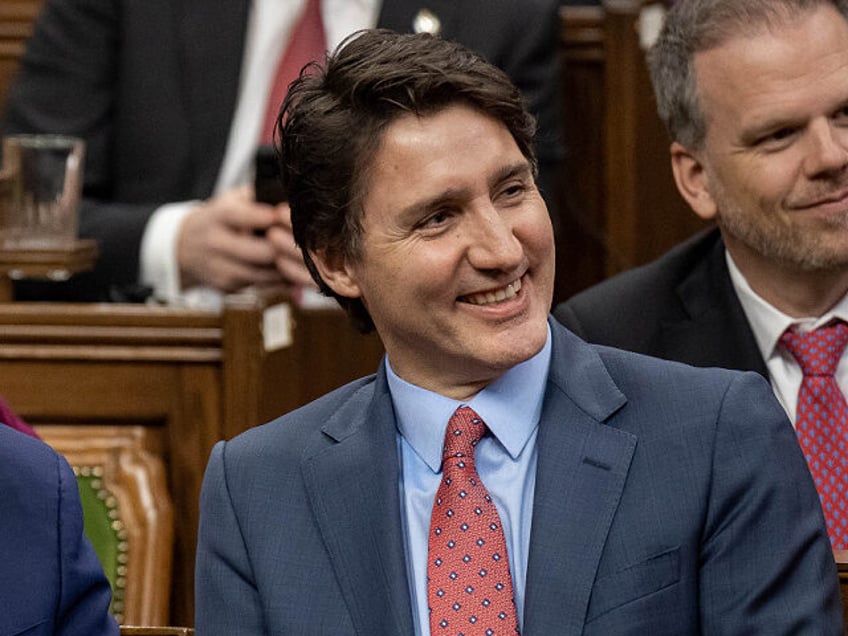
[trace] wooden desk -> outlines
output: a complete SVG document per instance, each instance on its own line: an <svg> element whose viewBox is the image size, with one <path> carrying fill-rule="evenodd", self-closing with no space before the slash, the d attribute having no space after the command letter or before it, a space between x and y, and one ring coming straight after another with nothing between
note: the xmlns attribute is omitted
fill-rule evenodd
<svg viewBox="0 0 848 636"><path fill-rule="evenodd" d="M230 295L222 313L139 305L0 303L0 391L30 424L78 424L143 425L151 428L161 441L161 455L168 469L169 487L174 504L175 532L174 577L171 604L171 624L193 625L193 574L198 518L198 496L208 455L214 443L294 408L348 380L375 371L382 349L378 340L357 335L339 310L300 311L292 307L280 293ZM284 338L290 325L291 343Z"/></svg>

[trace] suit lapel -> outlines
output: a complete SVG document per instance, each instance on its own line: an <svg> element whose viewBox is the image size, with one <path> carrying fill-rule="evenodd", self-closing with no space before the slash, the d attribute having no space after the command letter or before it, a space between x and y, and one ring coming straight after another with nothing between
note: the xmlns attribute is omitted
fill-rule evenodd
<svg viewBox="0 0 848 636"><path fill-rule="evenodd" d="M357 632L361 634L413 634L411 604L399 499L399 468L395 420L383 370L378 376L373 399L365 397L359 404L353 401L329 420L322 431L333 441L328 446L323 442L303 460L302 469L311 504Z"/></svg>
<svg viewBox="0 0 848 636"><path fill-rule="evenodd" d="M607 535L620 499L636 443L636 437L602 423L625 404L626 399L613 382L595 351L564 330L553 326L554 346L551 369L537 443L539 453L526 589L524 635L532 636L581 634L593 585Z"/></svg>
<svg viewBox="0 0 848 636"><path fill-rule="evenodd" d="M191 153L194 177L192 197L205 198L212 192L225 151L229 131L237 100L250 0L184 0L174 4L182 48L180 53L181 69L185 77L183 103L190 132Z"/></svg>
<svg viewBox="0 0 848 636"><path fill-rule="evenodd" d="M665 323L661 331L662 335L658 355L701 366L714 366L755 371L767 378L768 372L752 331L731 282L722 241L717 240L706 258L700 260L689 275L681 282L676 291L688 315L687 319Z"/></svg>

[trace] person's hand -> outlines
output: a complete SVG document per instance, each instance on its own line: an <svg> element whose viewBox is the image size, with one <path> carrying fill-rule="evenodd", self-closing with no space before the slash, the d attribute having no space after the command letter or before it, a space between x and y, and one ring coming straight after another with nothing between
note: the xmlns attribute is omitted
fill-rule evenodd
<svg viewBox="0 0 848 636"><path fill-rule="evenodd" d="M177 248L177 257L181 275L181 284L185 288L201 285L210 286L224 292L232 292L253 284L259 285L285 282L275 263L278 256L274 246L264 235L277 220L274 206L254 202L252 188L246 187L230 190L199 205L186 215L179 232Z"/></svg>
<svg viewBox="0 0 848 636"><path fill-rule="evenodd" d="M305 287L317 287L304 263L301 250L295 244L292 231L290 209L288 203L281 203L274 208L275 222L267 231L267 237L276 252L275 264L282 277L293 284Z"/></svg>

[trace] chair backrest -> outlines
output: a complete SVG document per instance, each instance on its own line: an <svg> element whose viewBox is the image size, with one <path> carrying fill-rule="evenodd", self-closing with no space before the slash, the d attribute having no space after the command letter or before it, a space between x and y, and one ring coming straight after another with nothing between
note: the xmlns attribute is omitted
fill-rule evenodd
<svg viewBox="0 0 848 636"><path fill-rule="evenodd" d="M150 427L136 426L63 425L36 426L39 436L67 459L77 476L84 515L85 532L97 552L113 590L111 610L119 623L133 625L166 625L169 621L169 605L173 548L173 512L162 462L152 451L157 445Z"/></svg>

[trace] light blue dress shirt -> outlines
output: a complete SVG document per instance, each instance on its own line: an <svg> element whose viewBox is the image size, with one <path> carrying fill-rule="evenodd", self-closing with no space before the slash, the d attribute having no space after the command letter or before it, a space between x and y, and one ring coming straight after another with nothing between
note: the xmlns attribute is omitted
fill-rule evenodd
<svg viewBox="0 0 848 636"><path fill-rule="evenodd" d="M551 357L551 336L549 327L546 344L537 355L511 369L467 403L461 403L411 384L400 378L386 361L387 377L399 428L398 444L401 469L400 492L414 622L417 636L430 636L427 591L427 556L430 519L434 498L442 477L441 469L443 440L448 421L458 407L464 404L473 407L491 431L476 447L475 460L480 477L494 499L504 529L518 615L519 627L523 627L523 609L537 459L536 439Z"/></svg>

